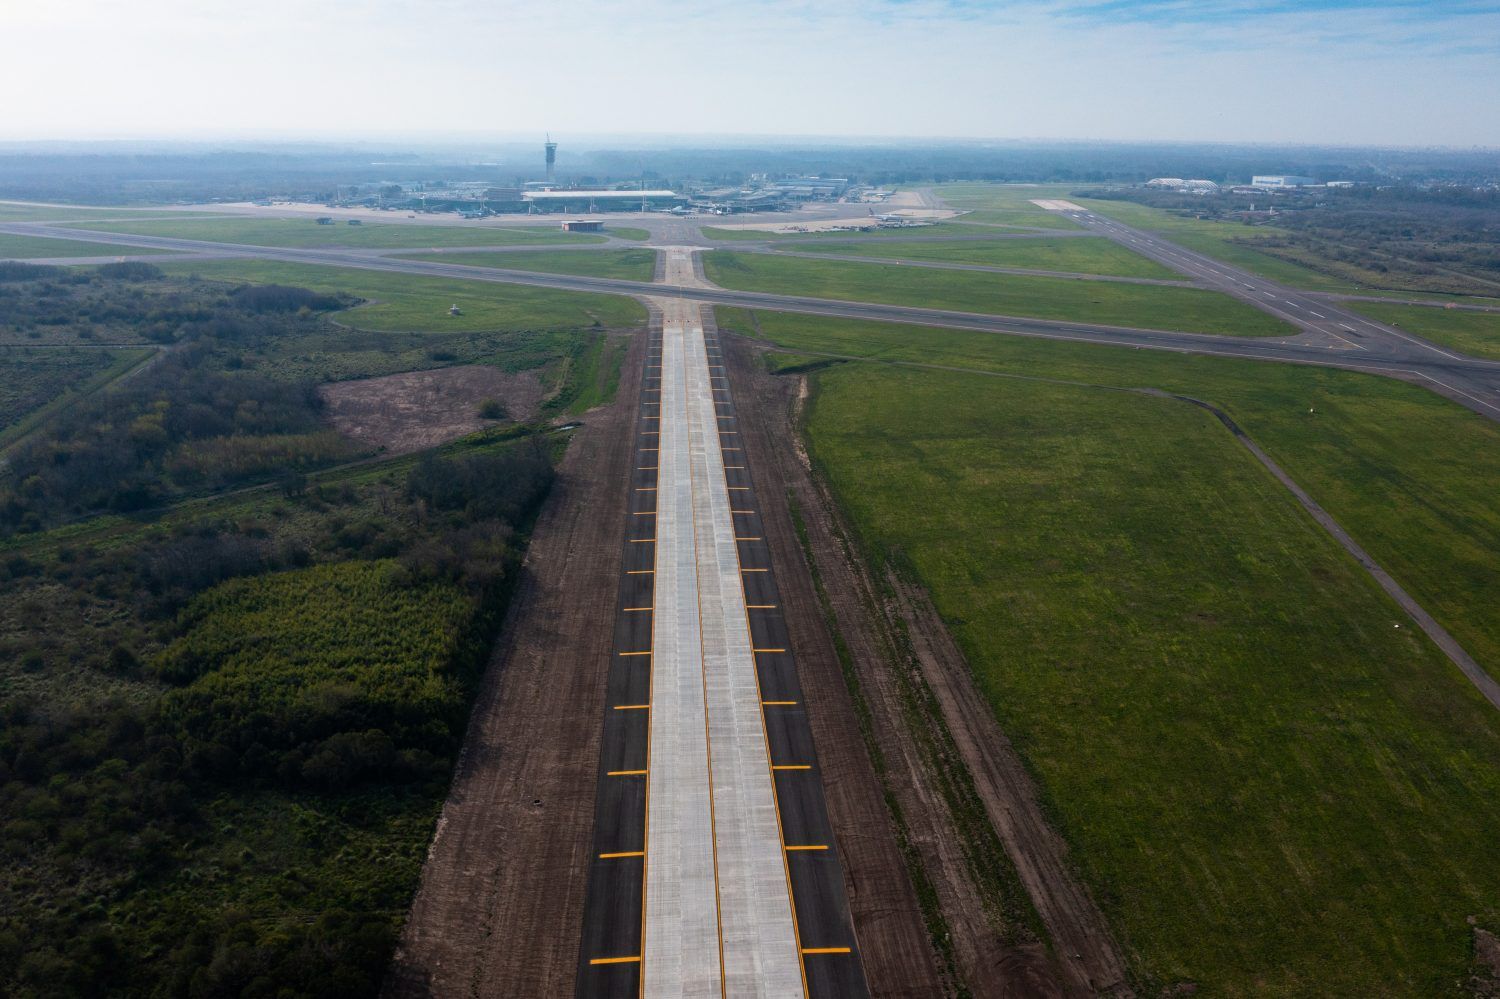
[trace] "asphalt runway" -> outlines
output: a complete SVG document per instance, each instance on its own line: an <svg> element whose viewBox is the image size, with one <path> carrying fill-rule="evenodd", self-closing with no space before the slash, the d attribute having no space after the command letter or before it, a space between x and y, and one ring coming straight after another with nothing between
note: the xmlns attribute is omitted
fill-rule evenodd
<svg viewBox="0 0 1500 999"><path fill-rule="evenodd" d="M1233 281L1240 287L1235 296L1292 320L1307 333L1289 338L1240 338L980 314L935 309L695 287L691 297L704 303L1015 335L1340 368L1413 380L1491 419L1500 420L1500 363L1456 355L1411 335L1355 315L1305 293L1297 293L1184 250L1156 237L1094 217L1080 220L1152 258L1227 291ZM461 265L427 260L400 260L348 250L301 250L107 233L31 223L2 223L0 232L212 254L217 258L246 258L503 283L646 298L662 295L661 284ZM694 223L672 219L672 232L682 236ZM1318 326L1312 312L1335 318ZM1310 313L1306 320L1296 319L1298 308ZM1297 307L1278 305L1279 300L1296 301Z"/></svg>
<svg viewBox="0 0 1500 999"><path fill-rule="evenodd" d="M867 993L806 714L750 474L735 429L736 416L716 332L696 301L656 300L637 416L636 449L600 764L593 857L590 862L577 985L579 997L762 996L863 997ZM668 250L664 273L695 283L690 255Z"/></svg>

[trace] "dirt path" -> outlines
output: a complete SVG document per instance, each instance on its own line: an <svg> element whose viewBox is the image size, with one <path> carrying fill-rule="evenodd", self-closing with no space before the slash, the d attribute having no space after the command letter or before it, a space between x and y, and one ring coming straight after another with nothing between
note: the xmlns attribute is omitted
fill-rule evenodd
<svg viewBox="0 0 1500 999"><path fill-rule="evenodd" d="M796 447L792 411L799 381L765 374L746 341L731 340L729 354L738 390L754 394L751 442L767 452L758 460L779 474L802 516L817 572L867 710L867 724L882 761L885 793L898 809L911 864L928 886L928 918L940 920L939 936L947 941L938 961L976 996L1129 995L1123 961L1099 911L1072 871L1065 844L1046 821L1028 773L972 681L968 666L924 594L896 580L872 580L850 549L847 530L825 490L814 479ZM814 682L843 685L836 657L797 650L811 698ZM828 797L837 829L871 827L865 813L853 811L831 785ZM984 870L986 852L1001 851L1010 858L1019 887L1006 885ZM864 938L861 918L870 919L854 885L849 897L869 965L876 951ZM1052 954L1027 928L1025 893L1052 945ZM841 843L856 882L859 845ZM809 588L786 601L815 607L817 594ZM817 733L821 753L848 742ZM803 626L794 631L826 638L827 629ZM880 973L871 965L870 980L878 983ZM801 558L795 549L782 563Z"/></svg>
<svg viewBox="0 0 1500 999"><path fill-rule="evenodd" d="M522 579L475 704L462 755L384 991L388 997L532 997L572 995L593 819L598 747L611 633L599 625L601 609L614 606L630 459L629 439L642 362L642 339L635 338L626 359L616 402L587 414L559 470L559 476L533 534Z"/></svg>

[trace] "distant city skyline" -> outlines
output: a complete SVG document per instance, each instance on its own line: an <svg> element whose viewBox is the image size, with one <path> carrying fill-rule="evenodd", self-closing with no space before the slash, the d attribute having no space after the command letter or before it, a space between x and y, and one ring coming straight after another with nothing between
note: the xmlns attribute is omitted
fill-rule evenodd
<svg viewBox="0 0 1500 999"><path fill-rule="evenodd" d="M1468 147L1500 144L1500 4L1491 2L1407 3L1347 0L1192 3L1174 0L989 3L972 0L832 0L812 8L799 0L705 1L690 6L581 0L564 8L506 2L379 0L266 0L252 10L222 2L81 0L68 5L5 5L0 87L14 96L0 122L0 140L135 138L348 138L450 135L637 134L913 138L1224 142Z"/></svg>

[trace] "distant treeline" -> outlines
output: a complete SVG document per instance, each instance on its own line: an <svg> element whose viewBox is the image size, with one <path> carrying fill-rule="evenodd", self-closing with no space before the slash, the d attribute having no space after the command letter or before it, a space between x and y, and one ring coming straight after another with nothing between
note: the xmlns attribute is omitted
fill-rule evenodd
<svg viewBox="0 0 1500 999"><path fill-rule="evenodd" d="M638 148L592 148L564 143L558 171L561 181L581 185L646 181L678 187L694 184L743 184L754 174L819 174L845 176L873 184L915 183L949 179L1042 182L1139 182L1155 176L1199 177L1219 181L1246 181L1256 172L1390 182L1403 178L1449 180L1472 184L1495 179L1495 161L1491 152L1182 144L979 141L921 141L868 144L770 140ZM282 196L329 200L340 186L392 181L437 184L448 181L481 181L507 187L538 176L541 168L540 139L537 144L475 145L463 148L418 148L254 146L232 149L159 145L15 144L0 148L0 197L110 204L139 202L235 200ZM371 174L371 161L380 162L378 177Z"/></svg>

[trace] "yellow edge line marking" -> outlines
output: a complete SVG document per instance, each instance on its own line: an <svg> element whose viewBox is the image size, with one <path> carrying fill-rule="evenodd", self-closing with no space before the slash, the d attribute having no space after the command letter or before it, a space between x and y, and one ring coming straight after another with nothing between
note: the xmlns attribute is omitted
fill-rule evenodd
<svg viewBox="0 0 1500 999"><path fill-rule="evenodd" d="M847 954L851 953L851 949L847 947L828 947L826 948L802 948L801 953L805 955L810 954Z"/></svg>
<svg viewBox="0 0 1500 999"><path fill-rule="evenodd" d="M622 657L639 656L649 656L652 654L650 650L644 651L629 651L617 653Z"/></svg>
<svg viewBox="0 0 1500 999"><path fill-rule="evenodd" d="M604 853L599 854L599 859L614 859L627 858L644 857L644 851L629 851L625 852Z"/></svg>
<svg viewBox="0 0 1500 999"><path fill-rule="evenodd" d="M613 708L615 710L648 710L650 706L649 704L633 704L631 705L618 705ZM786 702L790 704L795 702Z"/></svg>
<svg viewBox="0 0 1500 999"><path fill-rule="evenodd" d="M648 771L644 769L632 770L611 771L607 772L607 776L626 776L645 775Z"/></svg>
<svg viewBox="0 0 1500 999"><path fill-rule="evenodd" d="M776 609L777 605L750 605L746 604L746 609Z"/></svg>
<svg viewBox="0 0 1500 999"><path fill-rule="evenodd" d="M765 653L782 653L786 652L786 648L755 648L751 650L756 654Z"/></svg>
<svg viewBox="0 0 1500 999"><path fill-rule="evenodd" d="M657 491L657 487L636 487L636 491Z"/></svg>
<svg viewBox="0 0 1500 999"><path fill-rule="evenodd" d="M742 568L741 571L742 573L751 572L768 572L769 570L765 568Z"/></svg>
<svg viewBox="0 0 1500 999"><path fill-rule="evenodd" d="M654 574L654 569L652 570L627 570L625 574Z"/></svg>
<svg viewBox="0 0 1500 999"><path fill-rule="evenodd" d="M654 607L628 607L623 609L626 612L643 612L652 611Z"/></svg>
<svg viewBox="0 0 1500 999"><path fill-rule="evenodd" d="M738 542L757 542L764 540L760 537L737 537L734 539Z"/></svg>
<svg viewBox="0 0 1500 999"><path fill-rule="evenodd" d="M629 957L599 958L589 960L591 965L607 965L627 963L641 963L641 956L627 956Z"/></svg>
<svg viewBox="0 0 1500 999"><path fill-rule="evenodd" d="M657 511L637 511L632 515L639 516L655 516Z"/></svg>
<svg viewBox="0 0 1500 999"><path fill-rule="evenodd" d="M783 848L788 852L799 851L824 851L828 849L827 845L787 845Z"/></svg>
<svg viewBox="0 0 1500 999"><path fill-rule="evenodd" d="M762 706L794 706L798 704L798 701L788 700L773 700L771 701L762 701Z"/></svg>
<svg viewBox="0 0 1500 999"><path fill-rule="evenodd" d="M810 765L772 765L773 771L803 771L812 769Z"/></svg>
<svg viewBox="0 0 1500 999"><path fill-rule="evenodd" d="M653 543L657 540L654 537L649 539L630 539L631 543Z"/></svg>

